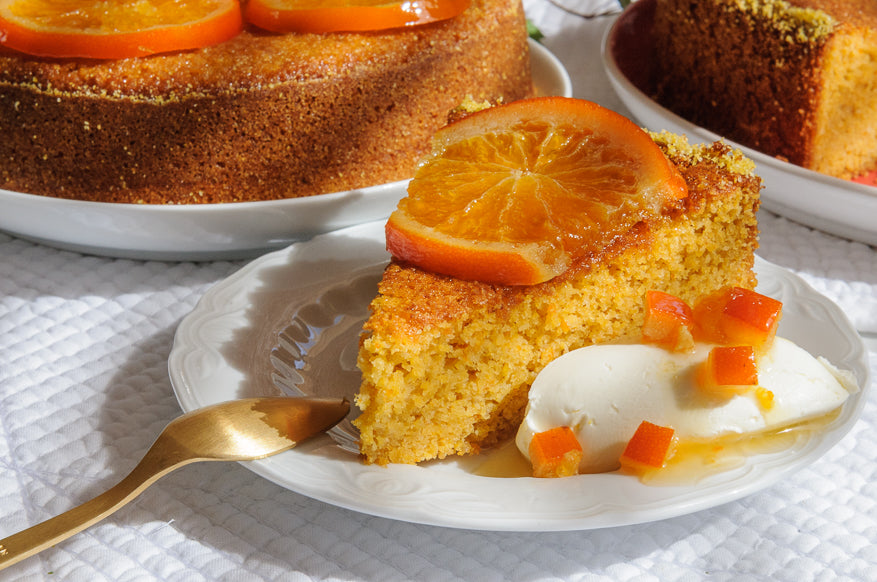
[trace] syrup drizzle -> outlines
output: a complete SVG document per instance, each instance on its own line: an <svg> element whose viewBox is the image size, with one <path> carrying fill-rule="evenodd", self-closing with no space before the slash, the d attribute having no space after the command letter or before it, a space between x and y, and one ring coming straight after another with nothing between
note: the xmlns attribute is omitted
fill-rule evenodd
<svg viewBox="0 0 877 582"><path fill-rule="evenodd" d="M659 486L693 485L712 475L742 466L749 457L760 454L771 454L790 449L801 439L807 439L823 430L839 417L841 408L827 414L777 429L742 435L733 435L702 442L682 441L677 445L676 453L663 468L645 472L638 478L645 484ZM472 472L479 476L497 478L509 478L532 477L532 470L529 462L518 449L513 439L481 454L482 460Z"/></svg>

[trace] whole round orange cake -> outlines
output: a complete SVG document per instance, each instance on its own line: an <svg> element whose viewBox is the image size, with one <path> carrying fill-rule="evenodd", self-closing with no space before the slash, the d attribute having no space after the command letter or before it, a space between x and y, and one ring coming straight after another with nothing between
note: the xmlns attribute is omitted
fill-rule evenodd
<svg viewBox="0 0 877 582"><path fill-rule="evenodd" d="M412 177L418 159L428 151L430 138L446 121L449 112L467 98L507 102L531 95L532 87L524 12L519 0L472 0L471 6L456 18L417 26L365 33L273 34L249 28L230 41L196 50L106 61L33 57L0 47L0 189L56 197L107 202L162 204L216 203L301 197L358 188Z"/></svg>

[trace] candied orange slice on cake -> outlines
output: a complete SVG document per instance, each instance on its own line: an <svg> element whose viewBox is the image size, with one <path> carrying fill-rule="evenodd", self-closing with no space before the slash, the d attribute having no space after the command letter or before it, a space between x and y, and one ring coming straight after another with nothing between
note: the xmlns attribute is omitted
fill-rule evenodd
<svg viewBox="0 0 877 582"><path fill-rule="evenodd" d="M157 53L193 49L219 43L236 36L242 29L242 15L239 0L134 0L130 2L99 0L0 0L0 44L20 52L43 57L113 59L143 56Z"/></svg>
<svg viewBox="0 0 877 582"><path fill-rule="evenodd" d="M244 7L246 19L257 27L276 32L304 32L317 33L347 31L348 32L378 30L415 25L452 18L463 12L470 5L470 0L407 0L403 1L383 0L250 0Z"/></svg>
<svg viewBox="0 0 877 582"><path fill-rule="evenodd" d="M433 139L433 151L422 161L404 197L386 223L387 249L398 259L436 273L502 285L530 285L544 282L566 271L575 259L589 252L600 252L611 240L641 221L657 216L687 196L687 187L680 173L648 135L627 118L589 101L558 97L545 97L518 101L476 112L439 130Z"/></svg>

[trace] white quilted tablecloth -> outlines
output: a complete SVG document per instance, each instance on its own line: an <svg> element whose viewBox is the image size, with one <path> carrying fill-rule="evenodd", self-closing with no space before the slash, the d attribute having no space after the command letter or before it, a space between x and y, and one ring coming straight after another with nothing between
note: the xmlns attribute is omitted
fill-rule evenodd
<svg viewBox="0 0 877 582"><path fill-rule="evenodd" d="M480 581L593 580L877 580L877 411L872 394L861 419L844 440L816 463L764 491L712 509L656 523L582 532L533 534L478 532L417 525L363 515L315 501L279 487L232 463L192 464L162 479L127 507L87 531L1 573L0 580L64 581L371 580ZM183 263L142 262L85 256L41 246L0 234L0 538L55 515L109 488L133 467L165 424L180 413L168 376L167 360L176 327L206 289L241 267L243 262ZM760 256L798 273L841 306L867 339L877 337L877 250L815 231L763 212ZM611 19L587 20L569 16L543 0L528 0L527 12L545 34L544 44L563 60L574 80L575 94L623 111L599 64L599 39Z"/></svg>

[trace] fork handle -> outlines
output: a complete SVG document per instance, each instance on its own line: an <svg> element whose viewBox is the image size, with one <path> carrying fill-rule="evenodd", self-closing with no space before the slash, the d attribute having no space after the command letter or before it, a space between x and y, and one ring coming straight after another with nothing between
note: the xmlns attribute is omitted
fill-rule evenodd
<svg viewBox="0 0 877 582"><path fill-rule="evenodd" d="M61 514L0 540L0 570L31 556L82 531L106 517L125 505L158 479L178 467L201 459L192 459L181 462L165 464L153 454L151 449L132 471L120 482L105 492L90 500Z"/></svg>

